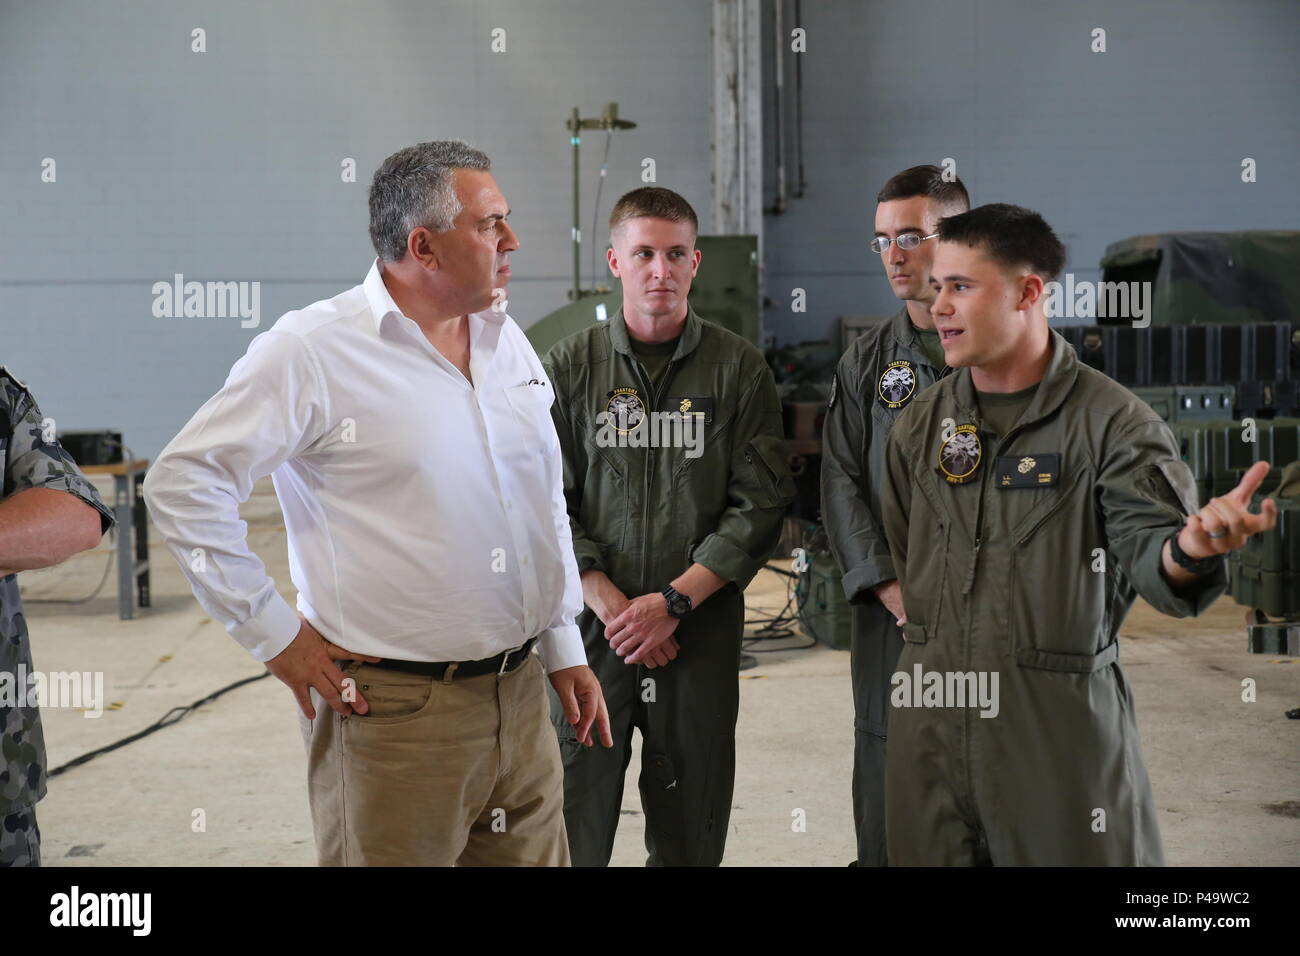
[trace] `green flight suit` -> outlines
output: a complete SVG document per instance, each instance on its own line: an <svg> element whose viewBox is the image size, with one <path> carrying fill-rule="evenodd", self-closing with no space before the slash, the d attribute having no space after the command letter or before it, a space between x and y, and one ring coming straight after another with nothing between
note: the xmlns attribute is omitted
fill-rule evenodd
<svg viewBox="0 0 1300 956"><path fill-rule="evenodd" d="M883 493L886 530L908 613L898 671L909 679L893 691L886 782L888 852L892 864L1162 865L1163 855L1153 798L1141 753L1131 691L1118 661L1117 633L1136 595L1175 618L1204 611L1227 587L1223 564L1182 592L1174 592L1160 568L1162 545L1198 506L1193 481L1168 426L1128 390L1081 362L1063 337L1053 331L1051 362L1029 406L1007 434L984 443L970 370L962 368L913 401L890 435ZM950 696L917 697L916 687L934 687L932 674L953 682ZM973 680L983 677L995 707L970 702ZM962 688L953 677L974 675Z"/></svg>
<svg viewBox="0 0 1300 956"><path fill-rule="evenodd" d="M737 335L700 319L689 306L685 326L666 370L654 384L633 354L623 313L557 343L542 361L557 394L552 410L563 454L564 483L578 569L602 569L629 599L660 591L696 561L729 582L681 621L674 634L681 647L677 659L660 669L627 664L609 648L600 619L587 607L578 619L591 665L602 685L615 742L613 750L579 744L552 691L552 714L565 767L565 816L573 865L607 865L611 855L634 727L642 732L641 790L649 865L717 865L723 857L734 779L739 654L744 620L743 589L773 553L795 485L786 463L780 406L771 372L759 351ZM703 438L698 457L682 446L636 447L631 444L654 432L653 410L694 418Z"/></svg>
<svg viewBox="0 0 1300 956"><path fill-rule="evenodd" d="M885 464L885 447L890 429L915 396L949 371L929 358L904 307L896 316L867 330L849 347L838 364L824 425L821 480L821 511L831 549L842 571L844 592L852 606L851 679L854 708L854 754L852 790L858 866L886 866L884 783L890 681L903 641L893 615L879 602L871 588L896 577L881 517L880 490Z"/></svg>

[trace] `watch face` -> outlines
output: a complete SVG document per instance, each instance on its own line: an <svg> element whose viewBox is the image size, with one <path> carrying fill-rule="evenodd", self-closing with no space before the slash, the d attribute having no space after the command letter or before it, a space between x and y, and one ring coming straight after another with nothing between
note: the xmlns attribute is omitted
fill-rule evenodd
<svg viewBox="0 0 1300 956"><path fill-rule="evenodd" d="M670 614L675 617L681 617L690 611L691 607L689 599L679 593L674 592L671 596L665 595L667 599L667 607Z"/></svg>

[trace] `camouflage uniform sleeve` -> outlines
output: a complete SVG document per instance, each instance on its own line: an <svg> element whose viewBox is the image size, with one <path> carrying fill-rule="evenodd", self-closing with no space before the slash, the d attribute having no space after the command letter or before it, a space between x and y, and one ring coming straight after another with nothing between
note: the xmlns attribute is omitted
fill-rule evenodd
<svg viewBox="0 0 1300 956"><path fill-rule="evenodd" d="M1098 481L1109 551L1117 557L1126 576L1144 599L1162 613L1176 617L1196 616L1209 607L1227 588L1226 562L1185 589L1174 590L1162 572L1162 551L1165 540L1185 523L1186 516L1199 509L1193 476L1180 457L1172 434L1164 421L1148 420L1131 427L1110 441Z"/></svg>
<svg viewBox="0 0 1300 956"><path fill-rule="evenodd" d="M113 514L100 498L97 492L55 438L53 421L45 419L31 393L6 371L0 368L0 378L7 393L9 412L7 433L4 437L4 474L3 499L30 488L43 488L62 491L72 495L97 511L101 520L101 534L107 532L114 522Z"/></svg>
<svg viewBox="0 0 1300 956"><path fill-rule="evenodd" d="M786 461L781 408L770 367L759 356L754 364L759 366L744 394L732 434L732 452L727 488L729 502L714 532L706 537L692 553L692 560L728 581L734 581L742 591L770 558L780 538L783 517L797 490Z"/></svg>

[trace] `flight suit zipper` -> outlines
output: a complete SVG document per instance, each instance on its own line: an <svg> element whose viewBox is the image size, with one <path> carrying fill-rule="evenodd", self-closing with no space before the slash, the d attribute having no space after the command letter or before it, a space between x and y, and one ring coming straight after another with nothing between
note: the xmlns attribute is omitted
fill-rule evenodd
<svg viewBox="0 0 1300 956"><path fill-rule="evenodd" d="M649 546L649 517L650 495L653 482L653 474L651 448L647 443L645 459L645 474L643 492L642 535L640 576L642 593L650 593L650 586L647 582L647 562ZM647 428L650 427L650 413L659 407L660 390L651 384L640 361L633 356L642 385L651 397L651 402L645 411ZM675 359L671 359L662 380L662 385L665 395L668 386L675 372L677 363Z"/></svg>
<svg viewBox="0 0 1300 956"><path fill-rule="evenodd" d="M980 492L977 508L977 516L974 546L968 572L961 592L963 596L968 595L973 587L979 555L982 544L982 526L984 507L987 491L987 479L989 470L987 465L981 469ZM1001 437L993 455L994 461L1015 436L1029 426L1033 422L1022 422L1011 429L1006 435Z"/></svg>

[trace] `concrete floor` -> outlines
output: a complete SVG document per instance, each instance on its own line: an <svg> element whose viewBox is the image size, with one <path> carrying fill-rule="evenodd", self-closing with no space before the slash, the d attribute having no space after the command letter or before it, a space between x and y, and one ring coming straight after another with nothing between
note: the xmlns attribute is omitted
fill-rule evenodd
<svg viewBox="0 0 1300 956"><path fill-rule="evenodd" d="M1225 597L1201 619L1174 622L1138 602L1123 631L1122 660L1134 692L1168 860L1173 865L1296 865L1300 860L1300 723L1283 715L1300 704L1300 660L1246 654L1242 609ZM148 737L54 778L38 809L45 865L311 865L315 862L304 775L305 761L291 696L277 680L269 678L235 690ZM58 568L21 575L37 670L104 672L105 696L114 708L93 720L71 709L45 709L43 717L51 767L141 730L171 710L263 670L198 607L173 560L153 536L153 606L129 622L117 617L115 571L97 598L81 605L36 603L35 598L78 598L93 590L108 560L108 542ZM849 789L852 743L848 653L817 648L759 655L760 667L742 673L737 775L727 864L842 866L855 856ZM269 482L263 481L243 510L253 550L263 558L285 597L292 599L280 513ZM614 864L641 865L644 857L635 756L629 772ZM749 589L751 607L771 613L785 603L785 579L764 571ZM1257 702L1243 704L1241 682L1248 676L1257 682ZM806 832L794 832L790 821L795 809L806 811ZM201 808L207 828L197 833L192 823Z"/></svg>

